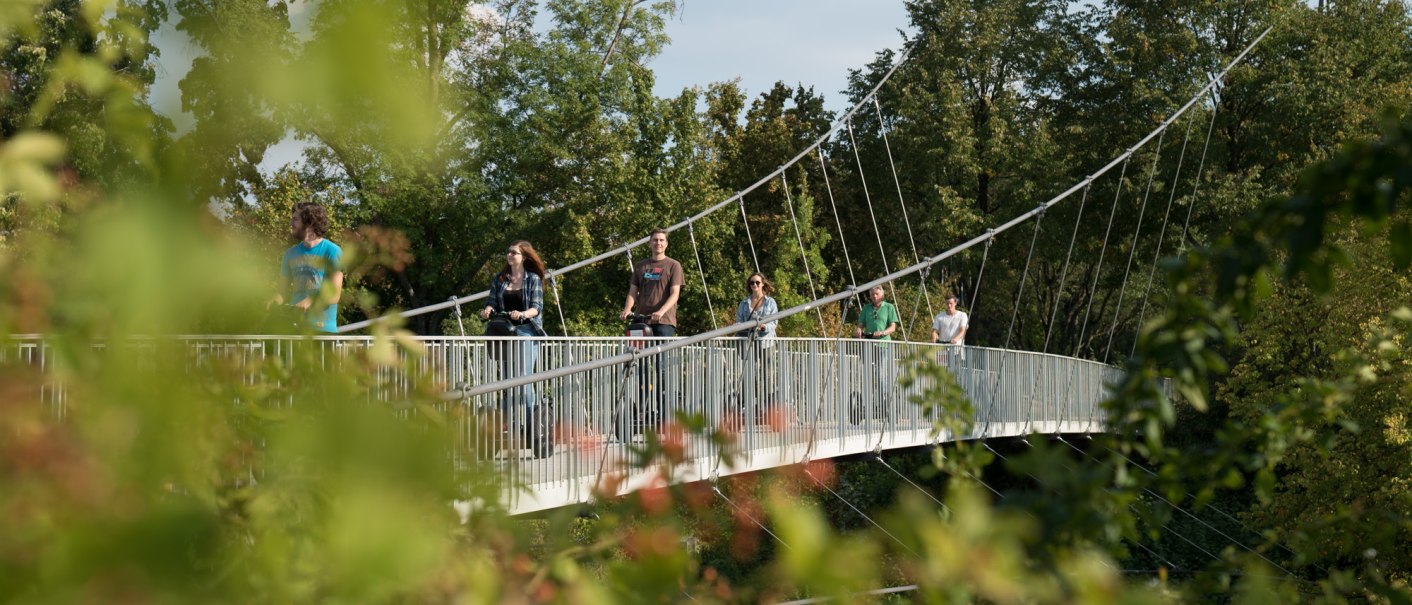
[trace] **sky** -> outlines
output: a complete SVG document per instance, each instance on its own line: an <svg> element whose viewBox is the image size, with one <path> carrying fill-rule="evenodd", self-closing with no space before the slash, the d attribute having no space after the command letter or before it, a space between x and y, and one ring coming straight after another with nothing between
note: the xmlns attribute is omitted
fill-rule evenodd
<svg viewBox="0 0 1412 605"><path fill-rule="evenodd" d="M681 10L665 24L671 42L664 51L649 63L657 78L654 91L659 97L674 97L684 88L737 79L748 98L754 98L778 81L812 88L824 98L826 108L838 112L848 109L846 96L841 92L846 86L849 70L864 67L882 48L900 49L902 39L899 30L911 32L902 0L684 0ZM178 83L189 68L195 48L168 24L153 37L162 52L152 97L155 107L172 118L180 132L191 125L191 118L181 115ZM288 139L269 151L261 168L268 171L298 160L304 144Z"/></svg>
<svg viewBox="0 0 1412 605"><path fill-rule="evenodd" d="M789 85L811 86L825 98L827 109L838 111L847 109L846 97L840 92L846 87L849 69L859 69L874 59L877 52L886 48L899 49L902 42L899 30L911 32L902 0L686 0L682 12L668 23L665 31L673 40L663 53L649 64L658 77L654 91L661 97L675 96L682 88L739 78L746 93L753 98L780 80Z"/></svg>

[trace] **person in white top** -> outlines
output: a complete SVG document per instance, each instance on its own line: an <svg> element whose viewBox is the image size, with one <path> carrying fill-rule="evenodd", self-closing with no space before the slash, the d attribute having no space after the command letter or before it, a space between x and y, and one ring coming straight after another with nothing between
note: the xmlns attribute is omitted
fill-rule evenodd
<svg viewBox="0 0 1412 605"><path fill-rule="evenodd" d="M946 311L937 315L933 322L932 342L949 344L964 345L965 335L968 329L969 321L967 313L957 310L958 299L955 295L946 297Z"/></svg>

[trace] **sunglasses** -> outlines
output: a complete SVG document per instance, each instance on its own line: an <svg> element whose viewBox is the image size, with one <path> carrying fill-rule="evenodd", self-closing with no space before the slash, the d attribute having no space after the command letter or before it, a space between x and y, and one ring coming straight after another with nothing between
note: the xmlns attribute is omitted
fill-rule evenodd
<svg viewBox="0 0 1412 605"><path fill-rule="evenodd" d="M762 285L762 281L756 280L752 280L747 283L750 285Z"/></svg>

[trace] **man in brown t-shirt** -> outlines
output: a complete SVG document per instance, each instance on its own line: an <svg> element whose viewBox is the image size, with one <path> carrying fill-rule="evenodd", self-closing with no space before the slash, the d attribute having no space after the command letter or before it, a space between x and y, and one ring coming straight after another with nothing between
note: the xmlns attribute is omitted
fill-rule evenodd
<svg viewBox="0 0 1412 605"><path fill-rule="evenodd" d="M650 235L648 244L652 257L637 264L634 268L624 309L620 318L626 320L636 307L637 312L650 316L648 323L655 336L667 337L676 335L676 307L684 280L682 267L679 262L664 255L668 245L666 229L655 229Z"/></svg>

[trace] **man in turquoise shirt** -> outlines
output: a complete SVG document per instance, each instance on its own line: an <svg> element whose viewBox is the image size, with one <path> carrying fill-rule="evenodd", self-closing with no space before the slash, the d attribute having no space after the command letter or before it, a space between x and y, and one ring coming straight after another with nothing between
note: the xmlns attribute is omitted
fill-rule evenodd
<svg viewBox="0 0 1412 605"><path fill-rule="evenodd" d="M284 253L280 265L281 293L287 293L289 304L303 312L304 321L317 332L336 333L338 304L343 286L342 255L341 248L324 237L329 229L329 219L323 206L312 201L296 204L291 216L291 236L299 241ZM276 294L274 301L278 304L285 302L282 294Z"/></svg>

